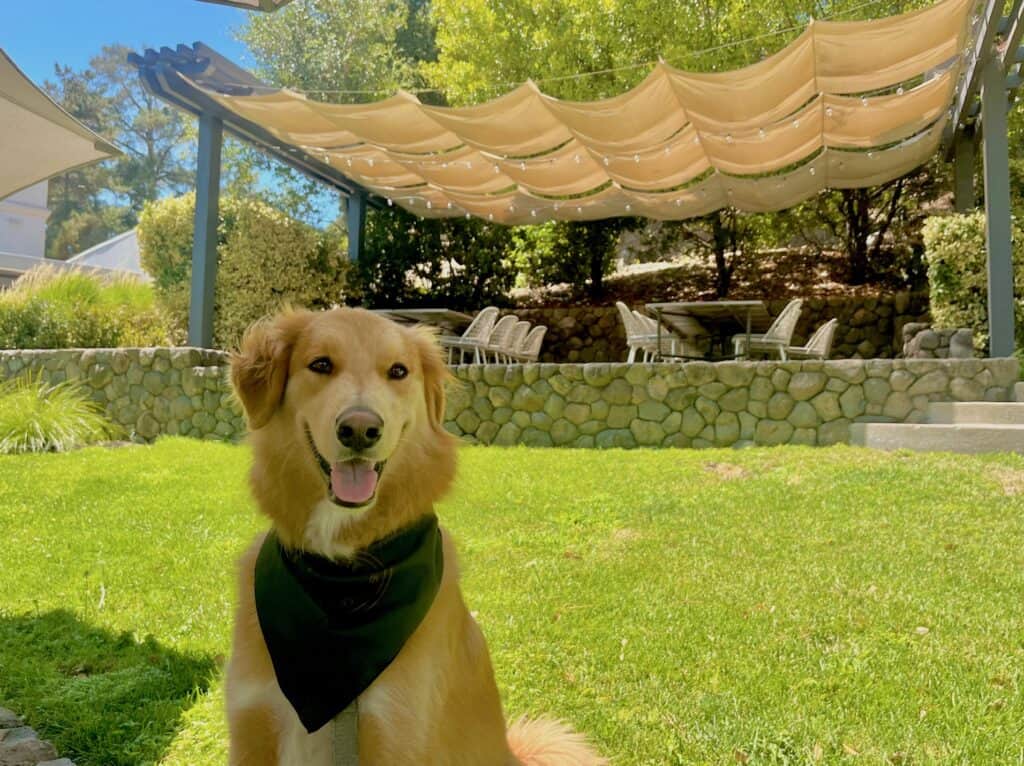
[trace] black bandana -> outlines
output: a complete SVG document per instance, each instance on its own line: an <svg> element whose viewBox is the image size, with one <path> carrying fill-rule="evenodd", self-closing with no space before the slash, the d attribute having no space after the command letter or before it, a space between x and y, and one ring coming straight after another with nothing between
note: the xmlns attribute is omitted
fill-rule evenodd
<svg viewBox="0 0 1024 766"><path fill-rule="evenodd" d="M259 553L255 569L255 600L260 626L271 657L278 683L308 732L315 732L355 700L391 663L427 613L439 589L443 568L442 542L436 516L432 515L358 553L352 562L339 562L312 554L284 549L274 532L269 533Z"/></svg>

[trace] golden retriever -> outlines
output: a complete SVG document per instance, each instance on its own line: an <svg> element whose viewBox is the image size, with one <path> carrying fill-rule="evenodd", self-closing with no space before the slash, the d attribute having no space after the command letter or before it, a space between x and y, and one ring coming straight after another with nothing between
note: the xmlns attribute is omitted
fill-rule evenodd
<svg viewBox="0 0 1024 766"><path fill-rule="evenodd" d="M318 313L293 309L252 326L231 361L231 381L247 415L254 461L249 482L260 510L269 517L283 551L301 551L335 561L351 561L369 546L427 517L454 479L455 441L443 428L447 371L434 335L424 328L402 326L360 309L337 309ZM359 766L595 766L606 763L579 735L553 720L518 721L507 732L486 644L460 593L455 551L451 538L441 530L444 564L439 589L424 617L394 659L358 698ZM226 683L231 765L327 766L332 763L332 725L308 733L280 688L259 621L254 594L254 566L265 537L262 533L240 560L239 601Z"/></svg>

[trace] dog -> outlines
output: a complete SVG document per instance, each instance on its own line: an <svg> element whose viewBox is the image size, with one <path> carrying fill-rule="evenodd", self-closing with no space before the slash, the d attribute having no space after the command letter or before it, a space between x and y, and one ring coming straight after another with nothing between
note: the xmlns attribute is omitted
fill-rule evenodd
<svg viewBox="0 0 1024 766"><path fill-rule="evenodd" d="M386 590L373 566L384 546L406 545L422 554L415 572L402 582L416 589L423 613L405 640L377 631L368 648L395 645L397 653L362 690L356 683L358 763L362 766L595 766L608 763L580 735L553 719L519 720L507 729L486 644L460 593L455 548L449 534L434 525L433 506L452 485L456 468L455 439L444 430L446 367L434 335L428 328L403 326L363 309L340 308L324 312L289 310L251 326L231 360L231 381L247 416L253 460L249 484L259 508L272 522L271 532L259 535L239 561L239 602L225 684L230 740L229 763L238 766L329 766L334 747L331 723L318 727L345 700L333 699L337 688L351 686L350 666L363 673L363 658L349 646L332 646L334 632L306 646L307 629L293 630L271 610L288 610L305 597L300 589L288 597L261 597L266 566L305 567L310 571L368 564L372 574L362 584L374 592L345 614L380 612L378 626L391 624ZM296 693L291 664L305 673L305 689Z"/></svg>

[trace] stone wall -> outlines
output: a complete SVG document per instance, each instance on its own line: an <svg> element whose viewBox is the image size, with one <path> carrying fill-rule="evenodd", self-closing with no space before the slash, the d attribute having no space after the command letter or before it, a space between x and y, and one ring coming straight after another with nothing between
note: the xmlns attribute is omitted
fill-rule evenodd
<svg viewBox="0 0 1024 766"><path fill-rule="evenodd" d="M902 328L908 322L919 322L928 316L928 297L925 293L904 293L876 296L835 296L806 299L794 337L794 345L800 345L822 324L832 318L839 318L839 324L834 343L832 358L894 358L902 352ZM522 308L510 310L525 320L549 326L541 355L541 362L617 362L625 360L627 352L624 332L615 306L595 307ZM789 300L782 299L768 301L769 314L776 317Z"/></svg>
<svg viewBox="0 0 1024 766"><path fill-rule="evenodd" d="M226 376L227 355L223 352L190 348L122 348L118 349L74 349L23 351L0 351L0 379L32 372L50 383L76 381L99 404L114 423L124 428L126 437L148 442L162 434L182 434L201 438L238 439L244 432L244 421L230 391Z"/></svg>
<svg viewBox="0 0 1024 766"><path fill-rule="evenodd" d="M447 428L470 442L504 445L599 447L669 446L694 447L794 444L825 445L848 441L851 422L921 422L931 401L1008 400L1019 370L1016 359L971 360L844 360L838 361L689 363L682 366L673 364L499 365L458 367L449 395Z"/></svg>
<svg viewBox="0 0 1024 766"><path fill-rule="evenodd" d="M823 445L848 441L850 422L917 422L923 420L930 401L1010 400L1019 367L1015 359L876 360L659 364L560 364L460 366L450 387L446 427L470 443L592 446L735 446L793 443ZM235 440L244 435L244 420L229 388L226 353L188 348L104 349L0 352L0 379L31 371L52 382L77 381L134 440L149 441L164 434Z"/></svg>
<svg viewBox="0 0 1024 766"><path fill-rule="evenodd" d="M902 330L903 344L902 357L907 358L973 358L975 354L973 330L969 328L947 329L935 329L924 323L907 323Z"/></svg>

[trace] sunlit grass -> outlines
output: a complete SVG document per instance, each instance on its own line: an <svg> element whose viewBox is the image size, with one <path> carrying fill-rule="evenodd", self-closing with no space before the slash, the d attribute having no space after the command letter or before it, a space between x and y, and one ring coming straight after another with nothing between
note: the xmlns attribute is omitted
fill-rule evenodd
<svg viewBox="0 0 1024 766"><path fill-rule="evenodd" d="M621 766L680 764L1010 764L1022 761L1024 654L1024 459L1018 456L975 457L876 453L848 448L792 448L733 451L601 451L465 448L458 487L438 512L459 543L463 590L487 637L508 714L556 714L587 733ZM157 763L187 766L224 763L226 750L219 667L229 648L234 559L262 525L245 489L246 448L168 438L151 447L0 458L0 703L16 708L82 766Z"/></svg>

